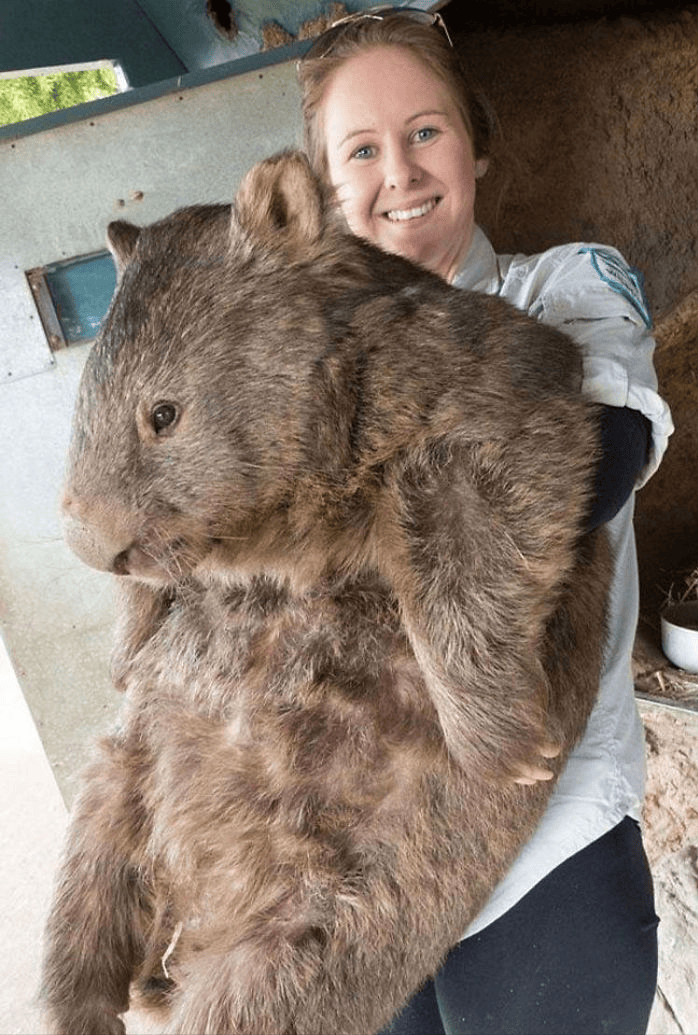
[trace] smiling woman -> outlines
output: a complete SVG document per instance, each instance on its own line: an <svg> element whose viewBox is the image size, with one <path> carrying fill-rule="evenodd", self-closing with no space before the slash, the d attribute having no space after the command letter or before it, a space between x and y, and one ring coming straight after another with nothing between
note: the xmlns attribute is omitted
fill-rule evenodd
<svg viewBox="0 0 698 1035"><path fill-rule="evenodd" d="M306 150L351 231L385 251L409 257L463 291L499 296L537 320L563 329L579 346L586 369L581 391L599 406L599 459L586 529L604 524L613 555L614 581L610 595L605 667L584 738L570 756L540 826L475 922L469 927L437 973L391 1022L383 1035L548 1032L571 1035L644 1032L653 998L656 975L656 930L651 881L638 824L644 780L643 733L633 696L630 660L638 614L638 587L632 519L634 492L657 468L673 426L667 406L658 395L652 360L654 346L640 277L612 247L575 241L536 255L497 255L474 217L476 186L493 154L496 120L460 65L454 45L438 16L404 8L380 8L345 17L317 40L299 66ZM463 327L463 352L472 329Z"/></svg>
<svg viewBox="0 0 698 1035"><path fill-rule="evenodd" d="M356 234L380 245L384 250L402 254L450 280L473 239L475 180L487 170L487 158L475 158L472 142L462 116L446 85L433 77L421 61L400 47L376 47L358 55L338 69L326 92L323 108L323 124L329 175L350 228Z"/></svg>

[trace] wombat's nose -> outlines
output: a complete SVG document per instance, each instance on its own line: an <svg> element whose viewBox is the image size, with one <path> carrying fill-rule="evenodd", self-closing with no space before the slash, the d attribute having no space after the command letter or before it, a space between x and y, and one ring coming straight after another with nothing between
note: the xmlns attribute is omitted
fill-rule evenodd
<svg viewBox="0 0 698 1035"><path fill-rule="evenodd" d="M125 558L133 541L133 522L128 515L122 512L115 501L100 499L85 500L66 494L63 501L63 521L64 539L71 550L85 563L98 570L126 574L127 570L120 558Z"/></svg>

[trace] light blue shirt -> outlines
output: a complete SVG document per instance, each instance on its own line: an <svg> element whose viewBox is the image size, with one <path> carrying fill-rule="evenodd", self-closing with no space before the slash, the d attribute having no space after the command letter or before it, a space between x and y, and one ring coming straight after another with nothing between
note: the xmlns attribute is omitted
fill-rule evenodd
<svg viewBox="0 0 698 1035"><path fill-rule="evenodd" d="M497 256L481 229L476 226L470 249L452 284L460 288L499 295L530 315L567 333L582 346L584 368L583 393L598 403L640 410L653 426L650 456L636 487L640 487L658 467L673 428L669 408L659 395L652 357L655 346L640 274L629 266L615 248L575 242L532 256ZM638 575L633 526L634 495L606 526L614 556L614 575L611 589L608 642L598 698L584 736L570 756L538 828L465 936L473 935L505 913L555 867L604 834L628 815L640 820L645 778L644 735L634 696L631 660L639 609Z"/></svg>

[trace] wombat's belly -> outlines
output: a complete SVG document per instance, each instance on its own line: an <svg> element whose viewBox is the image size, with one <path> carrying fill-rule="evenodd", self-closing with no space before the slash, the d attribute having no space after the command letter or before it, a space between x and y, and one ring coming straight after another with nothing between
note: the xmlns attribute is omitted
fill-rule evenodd
<svg viewBox="0 0 698 1035"><path fill-rule="evenodd" d="M438 953L460 937L474 909L485 904L495 875L511 863L512 837L522 818L521 797L530 790L490 788L449 761L431 704L387 600L375 587L298 601L283 593L261 594L258 588L245 593L198 592L176 606L143 652L141 670L151 676L132 691L139 742L148 746L141 790L149 831L147 854L153 871L154 915L168 918L151 936L151 955L159 959L176 929L177 943L169 962L174 973L194 951L254 944L265 958L289 951L304 939L350 945L381 923L407 934L404 941Z"/></svg>
<svg viewBox="0 0 698 1035"><path fill-rule="evenodd" d="M139 741L148 743L149 769L143 784L144 804L151 819L150 856L161 860L173 884L199 889L196 897L229 898L231 912L277 909L294 881L336 884L341 879L354 880L383 851L415 836L414 815L421 814L449 767L433 709L385 594L375 585L347 588L299 599L274 584L257 581L247 590L198 589L177 602L139 658L139 686L131 688Z"/></svg>
<svg viewBox="0 0 698 1035"><path fill-rule="evenodd" d="M184 987L191 962L208 953L226 953L242 987L253 987L269 962L297 959L299 950L323 969L329 957L359 962L369 940L385 945L374 950L393 974L398 957L407 982L436 964L490 895L493 877L510 865L516 829L536 821L521 805L522 795L535 805L536 789L491 787L454 765L446 752L433 708L381 587L359 587L301 600L259 585L244 593L200 591L177 603L142 653L140 671L148 677L131 689L133 734L148 760L141 773L140 790L149 835L145 853L151 874L153 924L140 980L162 976L165 956L168 977Z"/></svg>

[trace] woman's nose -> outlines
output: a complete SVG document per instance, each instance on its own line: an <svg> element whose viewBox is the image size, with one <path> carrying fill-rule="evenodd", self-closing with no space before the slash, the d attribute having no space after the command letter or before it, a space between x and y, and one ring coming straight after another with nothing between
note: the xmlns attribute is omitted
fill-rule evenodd
<svg viewBox="0 0 698 1035"><path fill-rule="evenodd" d="M390 188L404 189L419 182L422 175L422 171L413 154L404 147L397 146L387 150L385 156L384 178L386 185Z"/></svg>

